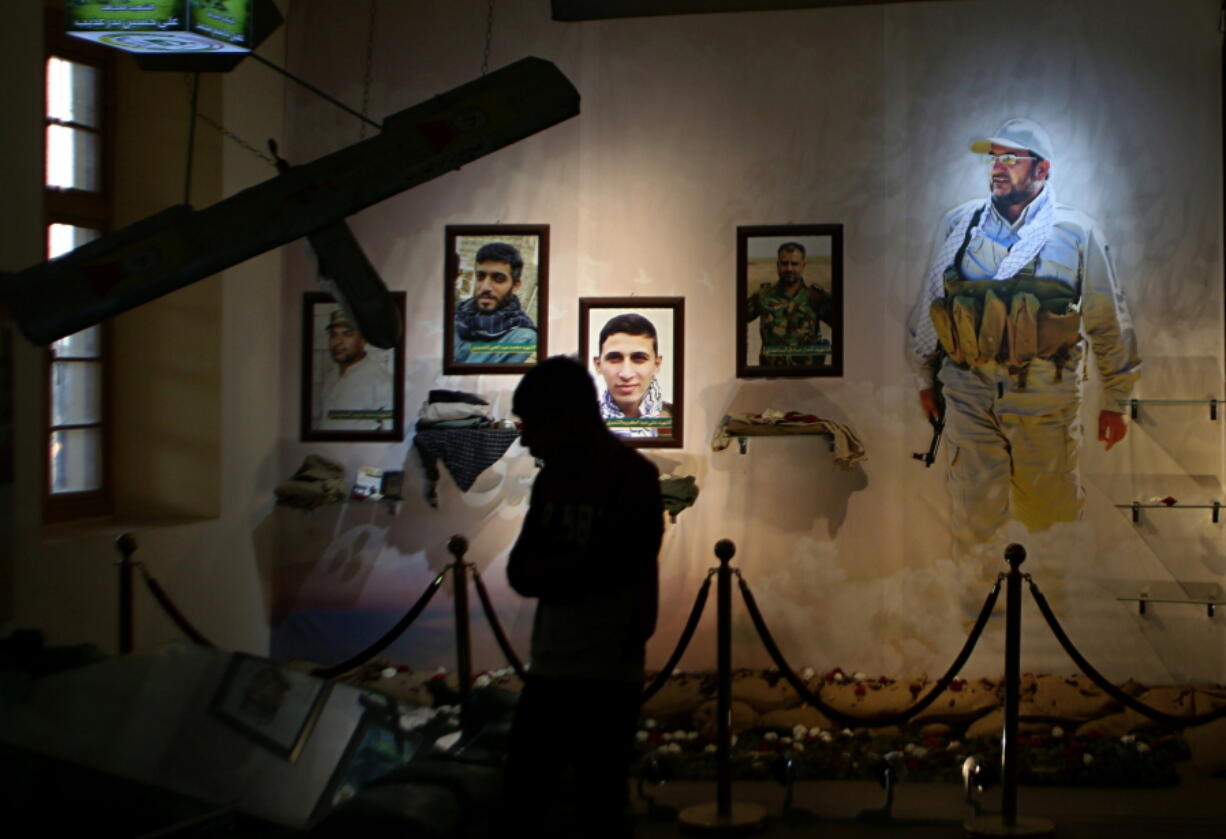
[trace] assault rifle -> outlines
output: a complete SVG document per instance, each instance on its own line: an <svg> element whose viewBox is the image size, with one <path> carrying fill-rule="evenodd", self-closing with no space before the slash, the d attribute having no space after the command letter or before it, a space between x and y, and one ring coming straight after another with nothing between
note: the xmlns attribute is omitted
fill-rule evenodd
<svg viewBox="0 0 1226 839"><path fill-rule="evenodd" d="M931 441L927 452L921 452L913 453L913 458L924 462L926 468L931 467L936 458L945 422L945 403L939 382L934 389L936 403L940 411L939 418L933 417L929 420L933 429Z"/></svg>
<svg viewBox="0 0 1226 839"><path fill-rule="evenodd" d="M931 466L935 460L943 431L944 421L943 416L941 419L931 418L930 422L933 428L932 436L928 451L913 453L913 458L924 462L926 468Z"/></svg>

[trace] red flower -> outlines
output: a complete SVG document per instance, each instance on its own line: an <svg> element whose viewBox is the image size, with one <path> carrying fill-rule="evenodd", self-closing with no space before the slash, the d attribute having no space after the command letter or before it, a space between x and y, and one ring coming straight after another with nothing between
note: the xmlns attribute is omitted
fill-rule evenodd
<svg viewBox="0 0 1226 839"><path fill-rule="evenodd" d="M949 690L956 692L961 692L964 683L961 681L956 679L951 681L949 685Z"/></svg>
<svg viewBox="0 0 1226 839"><path fill-rule="evenodd" d="M430 677L430 682L443 682L446 678L446 673L437 673Z"/></svg>
<svg viewBox="0 0 1226 839"><path fill-rule="evenodd" d="M858 683L856 687L854 692L856 696L862 696L866 695L867 691L865 685L862 683Z"/></svg>

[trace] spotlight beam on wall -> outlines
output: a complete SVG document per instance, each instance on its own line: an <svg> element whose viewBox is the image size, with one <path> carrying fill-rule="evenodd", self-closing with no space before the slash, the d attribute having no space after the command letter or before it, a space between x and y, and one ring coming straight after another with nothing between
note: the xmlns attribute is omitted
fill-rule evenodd
<svg viewBox="0 0 1226 839"><path fill-rule="evenodd" d="M578 114L580 94L556 66L544 59L529 57L386 118L379 134L267 180L202 210L179 204L100 238L62 256L8 276L2 291L23 334L35 344L46 344L162 296L295 239L328 229L340 220L378 202L437 177Z"/></svg>

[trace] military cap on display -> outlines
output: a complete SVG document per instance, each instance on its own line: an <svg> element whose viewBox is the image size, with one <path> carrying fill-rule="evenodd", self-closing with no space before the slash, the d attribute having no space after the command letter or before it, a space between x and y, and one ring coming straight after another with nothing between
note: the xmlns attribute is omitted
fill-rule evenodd
<svg viewBox="0 0 1226 839"><path fill-rule="evenodd" d="M970 145L970 150L976 153L985 154L989 153L993 144L1006 147L1028 149L1044 159L1053 161L1053 148L1047 132L1034 121L1023 118L1015 118L1007 121L991 136L973 140Z"/></svg>

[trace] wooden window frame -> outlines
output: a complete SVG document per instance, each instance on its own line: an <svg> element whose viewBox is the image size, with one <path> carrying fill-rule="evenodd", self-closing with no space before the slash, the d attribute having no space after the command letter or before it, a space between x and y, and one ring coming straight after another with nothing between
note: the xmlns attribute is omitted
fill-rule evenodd
<svg viewBox="0 0 1226 839"><path fill-rule="evenodd" d="M110 323L100 324L98 357L86 359L68 356L55 357L49 346L44 351L43 378L44 398L43 433L43 522L52 523L109 515L113 512L112 391L112 368L110 356ZM104 235L112 230L114 201L115 58L112 50L67 35L64 31L64 12L61 6L47 6L44 15L45 30L42 89L45 97L47 88L46 71L48 60L55 57L96 67L100 71L99 101L99 192L70 188L54 188L46 185L47 159L46 126L53 124L77 126L48 118L44 104L43 127L43 248L46 255L49 226L57 223L93 229ZM52 424L52 379L54 361L99 361L102 365L100 422L57 426ZM96 426L101 429L99 488L94 490L53 493L51 446L52 435L57 431Z"/></svg>

